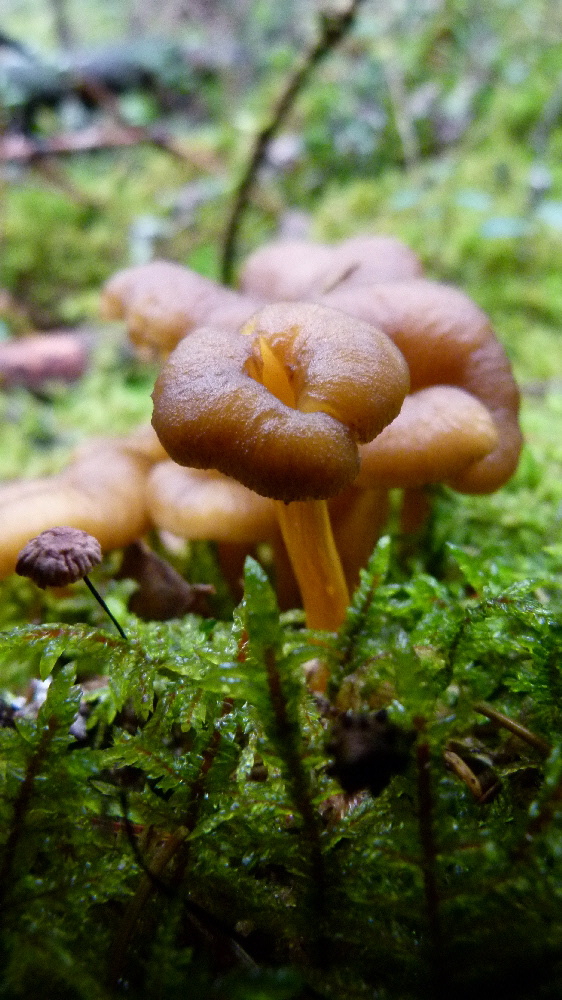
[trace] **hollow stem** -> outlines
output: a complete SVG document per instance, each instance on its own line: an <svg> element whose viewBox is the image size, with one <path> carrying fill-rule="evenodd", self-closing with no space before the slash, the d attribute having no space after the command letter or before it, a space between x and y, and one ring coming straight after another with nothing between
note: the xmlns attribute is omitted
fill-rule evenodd
<svg viewBox="0 0 562 1000"><path fill-rule="evenodd" d="M127 636L123 629L110 610L106 603L86 574L83 579L89 589L104 611L105 611L123 639L127 641Z"/></svg>
<svg viewBox="0 0 562 1000"><path fill-rule="evenodd" d="M326 500L308 500L286 503L276 501L278 519L286 548L298 583L309 628L332 631L337 631L343 622L349 601L349 594L340 559L336 548L330 523Z"/></svg>

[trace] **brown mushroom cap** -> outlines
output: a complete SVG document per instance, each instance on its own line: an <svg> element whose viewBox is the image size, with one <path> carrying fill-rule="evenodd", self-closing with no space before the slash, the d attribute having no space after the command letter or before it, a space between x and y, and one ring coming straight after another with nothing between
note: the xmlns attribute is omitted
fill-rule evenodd
<svg viewBox="0 0 562 1000"><path fill-rule="evenodd" d="M168 454L179 464L202 468L216 468L264 496L287 501L332 496L355 478L359 465L357 442L369 441L398 414L409 383L407 367L399 351L380 331L337 311L308 303L284 303L265 307L247 323L241 334L203 328L181 341L160 374L155 387L153 425Z"/></svg>
<svg viewBox="0 0 562 1000"><path fill-rule="evenodd" d="M381 284L352 290L342 286L321 298L321 302L379 326L399 347L409 366L412 392L440 384L461 388L481 402L491 415L498 433L498 442L491 452L447 480L457 490L468 493L488 493L502 486L516 469L523 438L518 425L519 393L503 348L495 336L486 315L463 293L451 287L421 280L406 282Z"/></svg>
<svg viewBox="0 0 562 1000"><path fill-rule="evenodd" d="M250 544L273 538L277 531L277 522L274 502L246 488L242 484L215 471L180 467L170 460L156 464L149 475L147 485L147 502L149 514L155 526L183 538Z"/></svg>
<svg viewBox="0 0 562 1000"><path fill-rule="evenodd" d="M419 260L411 250L399 241L391 237L359 236L331 245L302 240L278 241L270 243L251 254L245 262L241 276L241 287L243 292L274 301L305 299L315 294L321 294L342 282L347 287L356 287L375 282L405 280L421 276L422 270Z"/></svg>
<svg viewBox="0 0 562 1000"><path fill-rule="evenodd" d="M61 587L84 578L91 568L101 562L102 554L100 545L98 540L84 531L67 526L59 526L44 531L29 541L19 554L15 568L17 574L31 578L39 587L44 588L48 586Z"/></svg>
<svg viewBox="0 0 562 1000"><path fill-rule="evenodd" d="M143 428L124 438L104 439L91 442L79 449L70 465L56 476L8 483L0 487L0 579L14 571L19 551L32 538L47 529L62 525L81 529L98 539L104 552L121 547L144 535L150 526L146 504L145 487L147 474L156 457L162 457L162 449L151 428Z"/></svg>
<svg viewBox="0 0 562 1000"><path fill-rule="evenodd" d="M494 450L498 441L498 433L493 419L486 407L473 396L463 390L450 386L434 386L414 393L406 397L400 413L391 424L386 427L376 439L361 447L361 471L356 485L411 488L431 483L449 482Z"/></svg>
<svg viewBox="0 0 562 1000"><path fill-rule="evenodd" d="M259 300L243 295L216 283L183 266L163 261L154 261L147 264L122 270L108 281L102 293L101 305L102 315L108 319L124 319L132 342L137 346L161 354L168 354L184 336L197 326L208 323L235 330L260 305Z"/></svg>

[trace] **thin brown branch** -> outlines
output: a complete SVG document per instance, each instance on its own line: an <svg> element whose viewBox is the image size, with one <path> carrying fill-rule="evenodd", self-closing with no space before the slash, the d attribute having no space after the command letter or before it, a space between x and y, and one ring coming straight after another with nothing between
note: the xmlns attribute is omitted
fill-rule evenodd
<svg viewBox="0 0 562 1000"><path fill-rule="evenodd" d="M406 169L412 169L419 159L419 144L414 125L408 110L408 103L403 71L396 59L392 58L391 60L383 63L383 69L393 110L396 129L401 143L404 163Z"/></svg>
<svg viewBox="0 0 562 1000"><path fill-rule="evenodd" d="M549 744L526 727L503 713L483 702L480 702L474 705L474 709L477 713L485 716L498 726L506 729L537 750L542 756L547 757L550 755L552 749Z"/></svg>
<svg viewBox="0 0 562 1000"><path fill-rule="evenodd" d="M223 282L231 284L239 229L250 198L251 192L258 170L264 159L269 143L281 126L292 108L297 97L309 78L314 69L344 38L352 27L362 0L350 0L349 4L341 11L330 16L326 14L321 16L319 37L301 57L275 104L268 121L256 137L249 161L236 188L233 203L224 236L221 272Z"/></svg>
<svg viewBox="0 0 562 1000"><path fill-rule="evenodd" d="M123 967L126 960L130 942L138 922L150 898L156 887L162 888L164 876L168 865L177 854L189 833L188 828L181 826L159 848L151 860L148 875L143 865L143 875L136 891L126 909L110 953L107 982L110 988L115 988L120 980Z"/></svg>
<svg viewBox="0 0 562 1000"><path fill-rule="evenodd" d="M6 135L0 139L0 162L6 161L34 165L40 163L53 156L70 155L106 149L113 149L135 146L146 142L164 150L182 163L194 168L219 172L219 164L213 157L187 148L176 140L160 127L149 128L142 126L134 126L113 121L92 125L73 132L61 133L45 139L40 139L20 134Z"/></svg>
<svg viewBox="0 0 562 1000"><path fill-rule="evenodd" d="M464 760L457 754L453 751L447 749L444 753L444 760L447 767L468 787L476 801L480 801L482 794L482 787L478 778Z"/></svg>

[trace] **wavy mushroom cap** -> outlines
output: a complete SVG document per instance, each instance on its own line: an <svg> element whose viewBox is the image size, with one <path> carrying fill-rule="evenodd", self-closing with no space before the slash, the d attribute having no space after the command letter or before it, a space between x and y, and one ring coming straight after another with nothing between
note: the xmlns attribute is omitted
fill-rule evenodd
<svg viewBox="0 0 562 1000"><path fill-rule="evenodd" d="M147 484L147 502L149 514L154 525L175 535L192 540L205 539L218 542L253 543L273 538L277 530L277 523L274 504L270 499L260 496L236 481L216 471L180 467L170 460L157 464L150 473Z"/></svg>
<svg viewBox="0 0 562 1000"><path fill-rule="evenodd" d="M81 529L96 537L104 551L120 548L139 538L149 530L150 526L146 503L145 487L147 474L154 461L152 455L161 453L161 446L149 445L153 437L140 432L129 437L97 440L81 447L69 466L56 476L8 483L0 487L0 579L15 571L18 554L28 541L47 529L63 525Z"/></svg>
<svg viewBox="0 0 562 1000"><path fill-rule="evenodd" d="M413 251L397 240L389 237L359 236L331 245L302 240L280 241L270 243L251 254L246 261L241 274L241 287L243 292L261 297L270 301L297 300L324 293L334 286L356 287L375 282L405 280L422 276L421 263Z"/></svg>
<svg viewBox="0 0 562 1000"><path fill-rule="evenodd" d="M358 442L370 441L397 415L409 385L408 369L398 348L379 330L335 310L308 303L283 303L263 307L237 335L218 329L201 329L179 343L160 374L154 390L153 426L169 455L180 465L218 469L263 496L289 501L332 496L355 478L359 467Z"/></svg>
<svg viewBox="0 0 562 1000"><path fill-rule="evenodd" d="M435 386L414 393L406 397L400 413L391 424L387 426L375 440L361 447L361 471L356 484L363 486L384 486L388 488L411 488L433 483L447 483L493 451L498 441L498 433L493 419L486 407L473 396L463 390L449 386Z"/></svg>
<svg viewBox="0 0 562 1000"><path fill-rule="evenodd" d="M259 307L259 300L245 296L218 284L181 265L162 261L154 261L147 264L120 271L107 282L102 293L101 306L102 315L107 319L124 319L132 342L139 348L161 355L167 355L185 335L204 323L235 330Z"/></svg>
<svg viewBox="0 0 562 1000"><path fill-rule="evenodd" d="M519 394L505 351L495 336L487 317L470 299L457 289L424 280L406 282L381 284L354 290L341 287L322 297L320 301L380 327L400 349L409 366L412 392L438 385L453 386L464 390L482 403L492 417L498 436L496 445L488 454L447 479L449 485L464 493L491 493L507 481L516 468L522 444L522 437L518 422Z"/></svg>

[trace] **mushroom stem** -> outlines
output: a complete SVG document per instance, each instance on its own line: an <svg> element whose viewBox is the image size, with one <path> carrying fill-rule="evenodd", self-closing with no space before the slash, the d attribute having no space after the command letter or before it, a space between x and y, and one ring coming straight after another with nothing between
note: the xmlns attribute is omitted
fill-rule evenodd
<svg viewBox="0 0 562 1000"><path fill-rule="evenodd" d="M372 552L383 532L389 516L389 494L387 488L360 488L352 485L333 498L329 505L331 521L333 525L335 543L340 554L345 575L350 591L354 591L360 582L360 570L365 567Z"/></svg>
<svg viewBox="0 0 562 1000"><path fill-rule="evenodd" d="M83 579L89 589L102 608L107 614L121 636L125 640L127 640L127 636L123 629L110 610L108 606L87 575L83 575Z"/></svg>
<svg viewBox="0 0 562 1000"><path fill-rule="evenodd" d="M300 589L308 627L314 629L336 631L343 622L349 601L349 594L340 559L335 545L326 500L306 500L287 503L276 501L278 519L283 537Z"/></svg>
<svg viewBox="0 0 562 1000"><path fill-rule="evenodd" d="M402 533L408 535L414 535L421 532L425 527L429 519L431 511L431 497L427 488L422 486L404 489L400 514L400 528Z"/></svg>
<svg viewBox="0 0 562 1000"><path fill-rule="evenodd" d="M326 499L309 500L304 501L276 502L278 523L300 591L308 628L337 632L343 622L349 599L349 593L340 558L335 544ZM262 364L261 381L280 401L294 408L296 404L294 389L287 372L264 337L258 338Z"/></svg>

